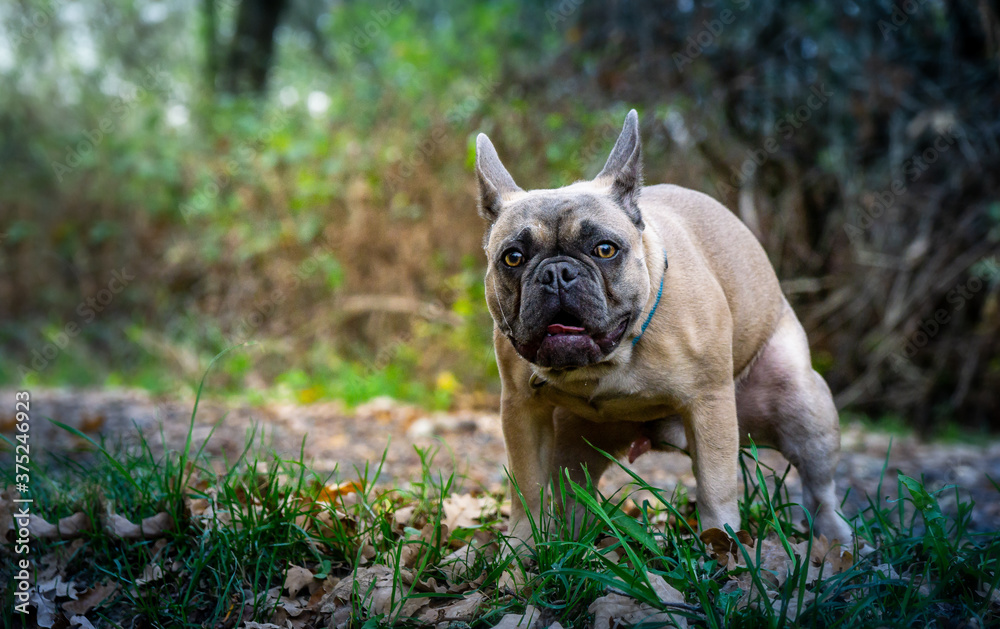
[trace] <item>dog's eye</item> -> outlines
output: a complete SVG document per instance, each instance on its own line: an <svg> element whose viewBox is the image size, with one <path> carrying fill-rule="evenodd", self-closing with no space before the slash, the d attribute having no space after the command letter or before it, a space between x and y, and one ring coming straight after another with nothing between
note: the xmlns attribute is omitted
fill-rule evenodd
<svg viewBox="0 0 1000 629"><path fill-rule="evenodd" d="M605 259L613 258L617 254L618 250L616 246L608 242L604 242L597 245L594 250L594 254L600 258Z"/></svg>
<svg viewBox="0 0 1000 629"><path fill-rule="evenodd" d="M520 265L523 261L523 254L516 250L510 250L505 254L503 259L506 265L510 267L516 267Z"/></svg>

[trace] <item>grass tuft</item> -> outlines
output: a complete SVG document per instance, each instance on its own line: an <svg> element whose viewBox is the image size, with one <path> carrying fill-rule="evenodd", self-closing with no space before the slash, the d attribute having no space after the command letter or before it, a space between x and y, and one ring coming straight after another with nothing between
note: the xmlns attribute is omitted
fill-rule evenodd
<svg viewBox="0 0 1000 629"><path fill-rule="evenodd" d="M36 588L57 612L69 599L44 588L56 577L82 591L105 584L114 591L83 613L97 626L236 627L248 622L299 621L298 626L492 626L509 614L538 614L544 623L586 628L612 604L659 626L742 627L991 626L1000 622L1000 538L996 532L980 533L969 529L974 504L958 486L931 491L922 480L897 474L898 499L886 500L880 483L864 510L851 521L857 540L843 548L809 535L784 480L789 470L768 470L753 445L741 457L745 489L741 505L741 531L728 530L729 537L697 534L696 505L683 494L668 495L629 470L633 483L611 497L563 476L554 480L545 517L533 523L535 549L525 556L506 551L502 497L463 493L463 478L438 472L439 449L418 449L422 475L401 487L380 483L386 457L363 468L321 476L310 469L302 453L287 459L262 450L254 430L236 461L213 460L189 438L182 450L160 453L143 437L136 446L92 440L63 424L55 424L86 440L92 451L84 457L54 457L34 472L33 495L37 512L49 523L82 511L93 524L79 536L35 541ZM162 512L172 516L169 528L136 538L118 535L107 525L117 515L135 524ZM945 513L938 500L943 491L956 495L957 512ZM454 515L459 502L482 506L476 517ZM12 562L2 561L0 580L12 582ZM13 592L3 593L3 607L12 610ZM307 575L299 586L292 577Z"/></svg>

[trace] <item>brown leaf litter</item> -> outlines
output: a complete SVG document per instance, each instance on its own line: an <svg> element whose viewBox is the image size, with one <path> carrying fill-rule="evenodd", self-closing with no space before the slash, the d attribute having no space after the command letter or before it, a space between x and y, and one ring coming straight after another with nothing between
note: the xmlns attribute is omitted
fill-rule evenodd
<svg viewBox="0 0 1000 629"><path fill-rule="evenodd" d="M588 607L588 612L594 615L594 627L614 629L641 623L667 627L687 628L686 618L680 615L658 609L646 603L641 602L618 591L612 591L596 600ZM662 576L647 571L646 575L653 590L657 595L662 605L686 606L683 594L668 584Z"/></svg>
<svg viewBox="0 0 1000 629"><path fill-rule="evenodd" d="M746 531L739 531L737 535L750 557L750 565L735 541L718 529L709 529L700 535L710 556L717 560L720 568L729 572L729 579L723 587L722 592L733 593L738 590L742 593L736 604L738 608L757 607L763 596L772 601L777 599L789 578L796 574L796 570L806 570L803 586L812 586L821 579L838 574L851 567L854 562L853 556L842 544L832 543L823 535L808 539L793 543L788 540L787 547L773 531L763 540L753 540ZM802 593L803 609L816 599L818 592L807 589ZM799 600L797 589L790 594L790 600ZM798 610L790 607L790 613L793 620ZM754 581L753 574L757 575L763 590Z"/></svg>

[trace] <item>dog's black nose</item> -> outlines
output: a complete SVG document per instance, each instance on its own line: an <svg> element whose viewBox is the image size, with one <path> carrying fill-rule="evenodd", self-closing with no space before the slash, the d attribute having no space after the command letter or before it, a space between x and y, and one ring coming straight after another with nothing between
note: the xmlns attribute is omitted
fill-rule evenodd
<svg viewBox="0 0 1000 629"><path fill-rule="evenodd" d="M540 282L546 287L553 290L564 290L572 287L575 283L579 275L579 270L577 266L567 261L558 261L546 265L540 272L538 277Z"/></svg>

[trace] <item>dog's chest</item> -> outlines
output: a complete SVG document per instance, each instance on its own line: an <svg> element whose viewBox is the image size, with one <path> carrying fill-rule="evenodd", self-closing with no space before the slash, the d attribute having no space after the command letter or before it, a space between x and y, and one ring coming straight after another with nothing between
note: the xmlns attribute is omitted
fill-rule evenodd
<svg viewBox="0 0 1000 629"><path fill-rule="evenodd" d="M678 414L681 406L675 398L661 390L653 391L640 386L631 378L604 377L599 380L541 384L535 393L545 400L588 420L598 422L613 422L628 421L643 422Z"/></svg>

